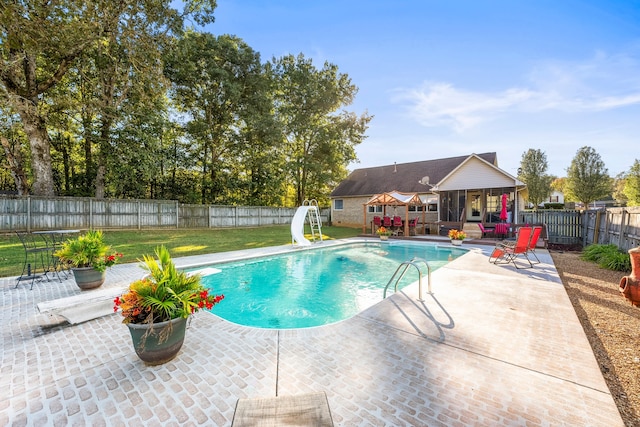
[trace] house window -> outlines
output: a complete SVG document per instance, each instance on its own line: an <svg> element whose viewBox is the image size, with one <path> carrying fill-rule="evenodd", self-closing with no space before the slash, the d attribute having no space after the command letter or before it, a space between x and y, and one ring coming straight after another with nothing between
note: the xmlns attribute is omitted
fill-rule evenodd
<svg viewBox="0 0 640 427"><path fill-rule="evenodd" d="M408 206L409 212L422 212L423 210L423 206L421 205L419 206Z"/></svg>
<svg viewBox="0 0 640 427"><path fill-rule="evenodd" d="M368 212L371 213L382 213L383 211L383 206L381 205L377 205L373 206L368 206Z"/></svg>
<svg viewBox="0 0 640 427"><path fill-rule="evenodd" d="M343 200L341 199L335 199L334 202L334 210L343 210Z"/></svg>
<svg viewBox="0 0 640 427"><path fill-rule="evenodd" d="M438 205L435 203L431 204L428 204L428 211L431 212L437 212L438 208Z"/></svg>

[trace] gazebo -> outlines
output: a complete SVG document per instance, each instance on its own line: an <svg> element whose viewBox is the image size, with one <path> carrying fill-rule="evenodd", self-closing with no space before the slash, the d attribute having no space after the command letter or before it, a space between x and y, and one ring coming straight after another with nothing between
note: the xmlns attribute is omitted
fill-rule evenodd
<svg viewBox="0 0 640 427"><path fill-rule="evenodd" d="M409 235L409 211L408 206L424 206L423 202L417 193L404 193L396 191L386 192L387 193L376 194L363 205L363 234L366 233L367 223L367 207L370 206L405 206L404 232L405 237ZM422 223L425 224L425 211L423 208L422 213ZM384 213L386 213L386 207L385 209Z"/></svg>

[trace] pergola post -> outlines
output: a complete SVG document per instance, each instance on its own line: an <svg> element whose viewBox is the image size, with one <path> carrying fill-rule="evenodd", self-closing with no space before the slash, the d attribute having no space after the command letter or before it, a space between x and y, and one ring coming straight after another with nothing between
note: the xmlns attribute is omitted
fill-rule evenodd
<svg viewBox="0 0 640 427"><path fill-rule="evenodd" d="M365 234L366 234L366 230L367 214L366 216L367 210L367 204L364 204L363 207L363 222L362 233Z"/></svg>

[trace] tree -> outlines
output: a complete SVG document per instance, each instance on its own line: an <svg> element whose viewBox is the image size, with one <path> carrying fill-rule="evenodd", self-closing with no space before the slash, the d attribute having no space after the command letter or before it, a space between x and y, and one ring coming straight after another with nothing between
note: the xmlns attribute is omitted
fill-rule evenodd
<svg viewBox="0 0 640 427"><path fill-rule="evenodd" d="M626 177L623 192L627 199L627 206L640 206L640 161L636 159L630 170L626 173Z"/></svg>
<svg viewBox="0 0 640 427"><path fill-rule="evenodd" d="M551 184L553 177L547 174L548 165L545 153L538 149L530 149L524 153L523 152L518 178L527 184L527 200L532 204L534 209L537 209L540 204L551 195Z"/></svg>
<svg viewBox="0 0 640 427"><path fill-rule="evenodd" d="M60 83L82 54L90 48L106 43L115 35L122 39L134 39L140 37L138 25L133 31L119 31L119 24L125 21L146 23L155 34L181 30L183 19L171 6L172 2L168 0L124 0L116 2L109 0L67 0L54 2L35 0L23 0L0 3L0 98L4 99L7 105L20 116L24 131L29 141L33 179L31 190L35 195L51 195L55 194L51 154L51 142L47 130L47 117L41 106L42 99ZM211 13L215 7L215 0L193 0L184 2L185 9L199 23L211 22L213 18Z"/></svg>
<svg viewBox="0 0 640 427"><path fill-rule="evenodd" d="M346 74L340 74L336 65L325 62L323 69L318 69L300 53L297 57L290 55L277 59L273 57L273 70L276 81L276 115L284 130L284 153L286 160L286 171L295 188L295 204L300 206L309 193L315 198L320 199L328 196L331 186L346 176L346 167L350 161L355 160L355 146L364 140L366 130L372 117L365 113L360 116L340 109L352 103L358 89Z"/></svg>
<svg viewBox="0 0 640 427"><path fill-rule="evenodd" d="M16 118L11 115L5 115L6 111L0 109L0 143L2 146L4 156L0 156L0 167L2 167L2 183L0 189L6 191L15 190L18 195L27 195L29 191L24 160L22 150L24 135L16 124ZM7 179L9 174L12 179Z"/></svg>
<svg viewBox="0 0 640 427"><path fill-rule="evenodd" d="M615 177L613 187L613 192L612 196L618 205L622 206L626 206L628 201L628 197L624 194L624 190L627 180L627 172L621 172Z"/></svg>
<svg viewBox="0 0 640 427"><path fill-rule="evenodd" d="M260 119L267 120L272 116L272 105L268 97L269 88L258 53L236 36L228 35L215 36L208 33L190 32L177 41L165 58L165 73L172 82L172 91L178 107L186 115L185 129L193 143L192 156L197 159L200 169L201 203L228 203L229 192L235 193L239 186L237 170L238 162L247 157L251 151L270 149L263 144L253 145L257 140L249 137Z"/></svg>
<svg viewBox="0 0 640 427"><path fill-rule="evenodd" d="M612 191L612 181L599 154L592 147L584 146L578 150L567 171L567 176L566 189L570 197L583 203L585 208L592 202L610 195Z"/></svg>

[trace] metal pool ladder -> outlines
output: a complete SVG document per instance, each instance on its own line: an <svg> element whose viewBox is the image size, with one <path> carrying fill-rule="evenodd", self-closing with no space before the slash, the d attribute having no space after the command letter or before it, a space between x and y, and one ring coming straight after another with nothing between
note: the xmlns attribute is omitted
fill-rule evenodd
<svg viewBox="0 0 640 427"><path fill-rule="evenodd" d="M395 278L395 283L394 292L397 292L398 283L404 276L409 266L413 266L417 269L419 276L419 297L418 301L424 301L423 297L422 284L422 273L417 263L423 263L426 265L428 274L428 293L431 294L432 293L431 282L431 270L429 265L427 261L419 257L415 257L410 260L404 262L400 264L387 284L384 290L383 299L386 298L387 288L393 283ZM398 275L400 276L396 279Z"/></svg>

